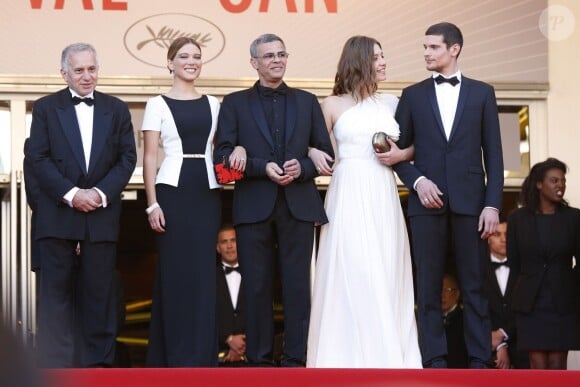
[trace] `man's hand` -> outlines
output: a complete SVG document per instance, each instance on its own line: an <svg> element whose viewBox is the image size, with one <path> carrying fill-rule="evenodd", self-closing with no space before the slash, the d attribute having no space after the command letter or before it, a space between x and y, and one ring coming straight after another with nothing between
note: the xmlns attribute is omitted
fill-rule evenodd
<svg viewBox="0 0 580 387"><path fill-rule="evenodd" d="M301 173L301 166L298 160L296 159L292 159L287 161L283 164L284 172L284 173L291 176L295 180L299 178Z"/></svg>
<svg viewBox="0 0 580 387"><path fill-rule="evenodd" d="M269 162L266 166L266 170L265 171L268 178L277 184L283 186L290 184L293 180L292 176L284 173L284 171L277 164L273 162Z"/></svg>
<svg viewBox="0 0 580 387"><path fill-rule="evenodd" d="M101 206L102 200L100 196L96 190L92 189L79 189L73 198L72 203L73 207L79 211L86 212L90 212L96 209Z"/></svg>
<svg viewBox="0 0 580 387"><path fill-rule="evenodd" d="M510 367L510 360L508 351L508 347L507 345L498 349L496 353L496 367L499 369L509 369Z"/></svg>
<svg viewBox="0 0 580 387"><path fill-rule="evenodd" d="M498 345L502 343L504 340L504 335L500 329L498 329L491 332L491 339L492 351L495 351Z"/></svg>
<svg viewBox="0 0 580 387"><path fill-rule="evenodd" d="M417 183L416 190L419 198L422 204L425 208L436 209L443 207L443 202L440 196L444 194L439 190L436 184L427 178L423 178Z"/></svg>
<svg viewBox="0 0 580 387"><path fill-rule="evenodd" d="M225 362L233 362L240 361L244 360L244 357L246 348L246 344L245 340L246 336L243 334L239 334L237 335L231 335L227 338L226 342L230 348L227 354L224 359Z"/></svg>
<svg viewBox="0 0 580 387"><path fill-rule="evenodd" d="M227 342L230 348L230 352L233 351L239 354L240 355L244 355L245 353L246 347L245 334L240 334L236 335L232 335L228 337L228 341Z"/></svg>
<svg viewBox="0 0 580 387"><path fill-rule="evenodd" d="M479 218L478 229L481 233L481 239L486 239L490 236L494 234L499 223L499 214L497 210L492 208L484 208L481 213Z"/></svg>

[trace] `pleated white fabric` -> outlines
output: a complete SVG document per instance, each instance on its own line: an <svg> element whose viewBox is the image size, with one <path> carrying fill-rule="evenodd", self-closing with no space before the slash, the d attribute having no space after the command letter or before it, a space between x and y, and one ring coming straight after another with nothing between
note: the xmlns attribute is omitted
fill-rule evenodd
<svg viewBox="0 0 580 387"><path fill-rule="evenodd" d="M391 169L379 163L372 149L371 138L377 130L398 138L399 128L393 117L398 98L390 95L378 94L372 98L368 98L347 110L339 118L333 130L338 149L338 159L326 197L325 206L330 222L322 227L315 273L307 355L307 366L329 368L421 368L421 362L414 311L413 281L408 236L397 190L395 177Z"/></svg>

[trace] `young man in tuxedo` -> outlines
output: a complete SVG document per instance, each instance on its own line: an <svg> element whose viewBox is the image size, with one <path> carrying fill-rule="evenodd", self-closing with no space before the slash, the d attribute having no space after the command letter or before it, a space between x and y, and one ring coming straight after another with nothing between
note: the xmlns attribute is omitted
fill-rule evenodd
<svg viewBox="0 0 580 387"><path fill-rule="evenodd" d="M321 198L314 181L318 173L313 163L308 157L309 148L314 147L334 156L329 136L317 97L308 92L287 86L283 80L289 55L282 39L274 34L263 34L253 41L250 47L250 63L260 78L252 87L225 96L220 110L214 155L214 161L218 162L229 156L235 146L240 145L246 149L245 177L235 183L232 216L237 235L237 243L244 284L248 318L246 326L247 357L252 366L273 366L273 347L274 337L273 304L274 259L278 259L282 282L284 317L284 342L282 366L304 366L310 311L310 264L313 250L314 226L326 223L327 219Z"/></svg>
<svg viewBox="0 0 580 387"><path fill-rule="evenodd" d="M527 352L517 350L517 337L515 315L511 308L511 297L517 274L511 269L506 250L507 222L503 220L498 226L495 233L488 238L489 252L490 259L486 277L486 291L488 298L492 331L491 332L492 348L496 358L496 366L501 369L518 368L529 368L529 361Z"/></svg>
<svg viewBox="0 0 580 387"><path fill-rule="evenodd" d="M119 99L96 91L99 67L96 51L92 45L77 42L66 47L61 54L61 74L68 87L36 101L33 109L30 138L26 158L39 187L35 212L35 237L41 254L38 312L38 346L41 366L52 368L77 367L111 367L114 359L117 326L114 281L116 255L121 209L121 194L132 174L137 160L132 123L128 106Z"/></svg>
<svg viewBox="0 0 580 387"><path fill-rule="evenodd" d="M246 338L245 331L245 301L242 295L243 289L241 273L239 268L235 228L231 225L223 225L219 231L216 249L219 256L217 275L218 336L220 364L240 365L245 363Z"/></svg>
<svg viewBox="0 0 580 387"><path fill-rule="evenodd" d="M440 23L428 27L424 39L424 56L426 68L433 73L428 79L404 89L395 115L401 129L400 148L415 145L414 163L404 161L393 167L410 191L408 205L413 247L413 257L417 273L418 325L424 367L445 368L447 351L443 325L440 314L440 294L448 240L452 241L463 299L465 336L470 368L487 368L491 358L490 327L487 301L483 289L485 266L487 260L485 239L494 232L497 225L503 189L503 160L497 106L493 86L468 78L460 72L457 61L463 45L462 32L452 23Z"/></svg>

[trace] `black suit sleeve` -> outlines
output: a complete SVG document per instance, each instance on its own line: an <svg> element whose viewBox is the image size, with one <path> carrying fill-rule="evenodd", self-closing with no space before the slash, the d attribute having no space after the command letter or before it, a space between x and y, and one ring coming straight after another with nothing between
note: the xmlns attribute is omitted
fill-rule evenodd
<svg viewBox="0 0 580 387"><path fill-rule="evenodd" d="M325 152L334 158L334 153L322 111L319 103L314 95L311 95L312 123L311 121L312 128L309 143L310 147L316 148ZM309 180L318 176L318 173L314 164L309 157L305 157L299 160L301 166L302 172L300 180Z"/></svg>

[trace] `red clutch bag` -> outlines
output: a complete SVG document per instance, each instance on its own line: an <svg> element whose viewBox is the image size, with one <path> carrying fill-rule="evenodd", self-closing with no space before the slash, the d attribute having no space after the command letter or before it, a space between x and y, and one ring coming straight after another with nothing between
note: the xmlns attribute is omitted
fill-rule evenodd
<svg viewBox="0 0 580 387"><path fill-rule="evenodd" d="M217 181L221 184L225 184L242 179L244 176L243 172L238 171L230 168L228 158L224 156L224 161L215 165L214 166Z"/></svg>

